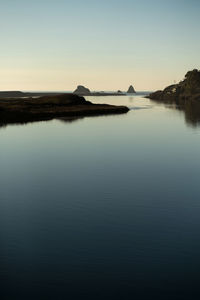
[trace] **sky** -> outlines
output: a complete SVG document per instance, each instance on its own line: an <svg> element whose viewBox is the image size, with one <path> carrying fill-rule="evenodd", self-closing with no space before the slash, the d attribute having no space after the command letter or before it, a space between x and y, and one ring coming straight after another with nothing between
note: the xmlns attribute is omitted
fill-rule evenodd
<svg viewBox="0 0 200 300"><path fill-rule="evenodd" d="M151 91L164 88L168 85L183 79L186 72L195 68L200 68L200 40L199 36L200 20L199 16L200 8L200 0L194 0L98 0L0 0L0 55L0 90L43 91L73 91L79 84L84 85L92 90L127 90L130 83L139 91Z"/></svg>

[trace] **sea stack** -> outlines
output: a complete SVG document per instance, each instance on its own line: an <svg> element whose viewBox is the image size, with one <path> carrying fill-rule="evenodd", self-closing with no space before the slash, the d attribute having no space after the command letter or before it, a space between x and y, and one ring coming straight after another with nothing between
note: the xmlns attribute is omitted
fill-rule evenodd
<svg viewBox="0 0 200 300"><path fill-rule="evenodd" d="M78 84L77 88L73 93L78 95L85 96L92 94L91 93L89 89L84 87L85 86L79 85Z"/></svg>
<svg viewBox="0 0 200 300"><path fill-rule="evenodd" d="M128 90L127 93L130 94L136 93L134 87L131 85Z"/></svg>

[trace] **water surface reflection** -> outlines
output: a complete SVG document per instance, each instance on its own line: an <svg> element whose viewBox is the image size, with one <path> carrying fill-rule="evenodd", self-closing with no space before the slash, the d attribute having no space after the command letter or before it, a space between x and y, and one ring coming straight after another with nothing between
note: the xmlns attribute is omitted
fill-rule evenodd
<svg viewBox="0 0 200 300"><path fill-rule="evenodd" d="M200 225L200 191L199 187L200 167L199 153L200 141L196 133L200 133L200 127L189 128L188 124L195 123L198 118L188 109L189 123L185 124L183 112L151 101L136 95L130 104L129 97L90 97L91 101L102 103L123 104L133 107L128 114L121 115L84 118L76 120L38 122L15 126L7 126L5 130L0 130L0 269L1 290L2 300L35 299L39 300L60 299L171 299L199 299L200 253L199 229Z"/></svg>

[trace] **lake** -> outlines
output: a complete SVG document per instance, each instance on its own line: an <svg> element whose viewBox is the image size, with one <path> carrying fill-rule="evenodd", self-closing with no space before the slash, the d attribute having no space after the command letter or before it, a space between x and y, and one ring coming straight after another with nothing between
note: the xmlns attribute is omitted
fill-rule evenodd
<svg viewBox="0 0 200 300"><path fill-rule="evenodd" d="M91 102L128 105L130 110L127 114L108 116L89 117L67 120L58 120L30 123L23 125L10 125L0 128L0 271L2 299L42 299L200 299L200 293L198 288L200 273L200 240L199 236L200 220L200 128L192 116L172 107L156 103L144 98L140 95L130 96L87 97Z"/></svg>

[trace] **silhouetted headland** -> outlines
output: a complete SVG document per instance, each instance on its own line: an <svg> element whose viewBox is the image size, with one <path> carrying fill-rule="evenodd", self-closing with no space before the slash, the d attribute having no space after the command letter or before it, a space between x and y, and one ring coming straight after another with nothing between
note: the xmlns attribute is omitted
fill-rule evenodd
<svg viewBox="0 0 200 300"><path fill-rule="evenodd" d="M153 100L155 100L168 103L174 103L179 105L183 105L183 106L190 102L192 105L192 103L196 104L200 104L200 71L196 69L192 70L194 71L189 71L185 76L184 80L180 82L177 84L171 85L167 87L162 91L160 90L153 93L152 93L148 96L147 97Z"/></svg>
<svg viewBox="0 0 200 300"><path fill-rule="evenodd" d="M152 100L162 102L168 104L174 104L175 109L183 110L185 114L185 118L187 123L195 126L199 125L200 121L200 71L196 69L187 72L183 81L182 81L177 84L171 85L167 87L162 91L160 90L150 94L146 97Z"/></svg>
<svg viewBox="0 0 200 300"><path fill-rule="evenodd" d="M60 95L43 96L36 98L8 98L0 99L0 123L10 123L25 122L39 120L47 120L60 117L81 116L98 115L117 114L126 113L129 109L125 106L119 106L103 104L94 104L89 101L86 101L83 97L73 94L64 94Z"/></svg>

